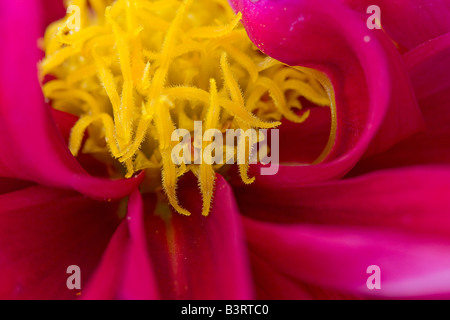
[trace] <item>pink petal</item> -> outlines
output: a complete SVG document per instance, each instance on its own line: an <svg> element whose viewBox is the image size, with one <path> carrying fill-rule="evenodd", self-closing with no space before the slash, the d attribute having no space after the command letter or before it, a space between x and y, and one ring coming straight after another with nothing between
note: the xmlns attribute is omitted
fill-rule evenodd
<svg viewBox="0 0 450 320"><path fill-rule="evenodd" d="M434 38L450 32L450 22L448 18L450 15L450 3L446 0L431 0L427 1L417 0L402 0L398 1L386 0L379 0L375 2L370 0L341 0L359 13L364 14L366 18L371 17L367 12L367 8L375 4L379 6L381 10L381 22L382 26L393 39L404 48L411 49Z"/></svg>
<svg viewBox="0 0 450 320"><path fill-rule="evenodd" d="M370 228L360 228L308 225L277 225L244 218L245 227L250 251L279 272L299 281L303 281L312 285L369 297L390 298L448 298L450 294L450 242L448 238L426 237L411 233L393 232ZM377 265L380 269L381 289L369 289L367 285L368 278L373 273L367 274L368 266Z"/></svg>
<svg viewBox="0 0 450 320"><path fill-rule="evenodd" d="M0 176L28 180L47 185L74 189L92 197L101 199L122 197L130 193L140 182L143 176L127 180L113 181L92 177L86 173L72 155L58 132L51 115L49 107L45 105L36 74L37 69L36 65L42 54L37 50L37 40L41 35L38 26L41 22L41 8L38 2L20 1L0 2L0 36L5 49L0 51L0 144L2 148L0 155Z"/></svg>
<svg viewBox="0 0 450 320"><path fill-rule="evenodd" d="M68 277L67 268L72 265L77 265L81 268L81 293L88 281L118 223L116 213L117 203L96 202L71 191L66 191L37 186L6 194L0 195L0 272L3 280L0 286L0 298L5 299L74 299L78 297L80 290L69 290L66 285Z"/></svg>
<svg viewBox="0 0 450 320"><path fill-rule="evenodd" d="M262 0L255 2L247 0L238 0L234 2L234 8L243 12L243 21L252 41L267 54L291 65L301 65L319 70L327 74L333 83L337 107L337 136L332 150L325 161L315 166L281 166L277 176L278 180L288 184L307 183L341 177L351 169L365 153L371 154L387 150L391 146L421 129L423 124L406 70L395 47L382 31L369 31L366 25L366 21L345 6L334 1L322 1ZM259 185L273 184L273 176L261 176L256 180ZM252 173L258 174L257 167Z"/></svg>
<svg viewBox="0 0 450 320"><path fill-rule="evenodd" d="M256 219L280 223L308 223L345 226L360 226L376 228L402 230L425 234L446 236L450 235L450 203L448 196L450 189L450 167L414 167L400 169L379 171L354 178L306 186L286 187L279 185L275 185L271 188L253 189L251 193L245 193L241 188L236 190L238 202L243 213Z"/></svg>
<svg viewBox="0 0 450 320"><path fill-rule="evenodd" d="M212 212L209 217L201 217L201 201L196 181L191 177L183 178L179 186L179 195L180 203L192 212L192 216L186 217L175 213L165 221L155 215L153 209L147 211L147 222L148 244L161 293L162 299L251 299L253 294L244 237L241 227L240 216L234 200L233 192L230 187L221 176L217 176L216 190ZM159 205L156 211L170 214L168 208L164 209L164 205Z"/></svg>

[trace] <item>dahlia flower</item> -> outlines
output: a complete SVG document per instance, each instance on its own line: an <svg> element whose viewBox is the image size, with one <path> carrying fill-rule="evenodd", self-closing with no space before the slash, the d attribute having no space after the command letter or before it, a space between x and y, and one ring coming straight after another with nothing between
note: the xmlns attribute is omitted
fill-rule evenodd
<svg viewBox="0 0 450 320"><path fill-rule="evenodd" d="M367 27L369 1L335 0L194 0L72 0L63 7L61 1L21 1L0 2L0 209L0 299L331 299L372 298L448 298L450 294L450 167L450 22L450 5L443 1L378 1L381 29ZM240 155L238 148L223 154L223 163L210 164L206 162L174 163L171 152L178 142L170 138L177 128L195 134L197 122L202 124L201 130L258 129L258 136L245 142L244 151L249 154L255 143L272 140L266 132L279 128L279 168L273 176L260 174L267 164L228 163ZM69 266L79 267L82 285L75 289L68 287ZM189 146L189 158L197 159L209 145L194 140ZM370 287L367 280L374 265L380 273L378 288Z"/></svg>

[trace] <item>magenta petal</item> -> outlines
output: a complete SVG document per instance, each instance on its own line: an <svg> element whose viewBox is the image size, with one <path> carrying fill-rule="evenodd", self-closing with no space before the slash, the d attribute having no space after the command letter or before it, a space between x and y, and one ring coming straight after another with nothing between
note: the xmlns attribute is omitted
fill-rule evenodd
<svg viewBox="0 0 450 320"><path fill-rule="evenodd" d="M201 201L196 181L190 177L183 178L179 186L179 195L180 203L192 212L192 216L187 217L174 213L166 222L153 214L153 209L147 211L148 246L150 251L161 293L162 299L253 299L253 292L244 237L238 210L236 206L232 190L222 177L218 175L216 185L216 190L212 212L209 217L201 217ZM159 205L156 212L168 214L168 208L164 209L164 205Z"/></svg>
<svg viewBox="0 0 450 320"><path fill-rule="evenodd" d="M41 4L40 3L41 8L45 8L42 10L43 18L43 28L45 28L51 23L58 20L63 18L66 14L66 9L64 5L64 2L60 0L39 0Z"/></svg>
<svg viewBox="0 0 450 320"><path fill-rule="evenodd" d="M216 206L208 218L201 216L201 203L195 180L184 178L180 188L180 202L196 214L191 217L182 216L175 212L167 222L155 215L155 200L153 194L145 197L146 226L144 230L142 223L142 204L140 195L137 191L130 196L127 219L121 225L114 236L89 286L85 299L110 299L114 298L131 299L154 299L159 297L165 299L247 299L252 298L251 280L245 248L245 240L239 225L240 220L230 187L219 176L215 200ZM157 215L164 207L168 210L167 204L161 204L156 209ZM159 290L156 289L155 279Z"/></svg>
<svg viewBox="0 0 450 320"><path fill-rule="evenodd" d="M130 241L127 254L125 258L125 272L122 285L120 292L120 299L127 299L140 300L147 299L158 299L158 293L157 286L155 281L147 247L147 240L144 227L143 204L141 195L139 190L135 190L130 196L127 219L130 236Z"/></svg>
<svg viewBox="0 0 450 320"><path fill-rule="evenodd" d="M286 274L279 270L269 261L259 257L259 256L250 252L253 276L258 299L263 300L352 300L363 298L360 296L339 292L328 288L311 285L311 284Z"/></svg>
<svg viewBox="0 0 450 320"><path fill-rule="evenodd" d="M319 70L327 74L333 83L336 98L337 134L333 149L324 162L314 166L281 166L277 177L285 183L307 183L341 177L351 169L365 153L371 154L387 150L391 146L421 129L423 124L407 73L399 54L394 46L382 31L369 31L362 17L336 1L322 1L262 0L255 2L248 0L234 1L235 8L243 12L243 21L252 41L267 54L291 65L301 65ZM256 184L265 185L273 183L273 177L262 176L256 180Z"/></svg>
<svg viewBox="0 0 450 320"><path fill-rule="evenodd" d="M318 224L373 227L387 229L405 230L426 234L438 234L446 237L450 232L450 203L448 196L450 189L450 167L416 167L391 170L379 171L354 178L307 186L300 186L288 188L281 185L275 185L269 189L254 190L250 193L245 193L237 190L238 200L243 214L248 215L255 219L281 223L311 223Z"/></svg>
<svg viewBox="0 0 450 320"><path fill-rule="evenodd" d="M450 284L447 272L450 261L448 252L450 225L450 202L447 197L450 192L450 167L418 167L376 172L355 178L287 189L281 184L248 193L237 188L238 201L242 213L254 220L264 221L264 228L248 235L257 291L259 295L266 298L284 297L287 293L279 289L285 286L293 297L301 298L308 293L317 298L317 292L307 290L308 286L360 296L400 297L449 297ZM382 267L382 291L372 291L364 289L365 268L373 264ZM297 273L278 262L288 260L298 267ZM277 242L277 237L283 237L293 229L292 239ZM298 264L312 266L310 271L292 262L298 255ZM263 281L265 271L273 281L269 283ZM331 270L324 270L317 267L321 263ZM258 239L271 238L270 243ZM404 274L399 268L409 269ZM315 236L310 239L311 229ZM430 261L428 266L421 261ZM282 257L278 254L286 249ZM273 226L276 231L268 232ZM311 271L317 268L317 275ZM339 259L347 263L343 266ZM337 278L345 282L337 283ZM255 251L253 242L257 242ZM299 246L292 245L297 241Z"/></svg>
<svg viewBox="0 0 450 320"><path fill-rule="evenodd" d="M80 290L69 290L66 284L68 277L67 268L72 265L78 265L81 270L81 293L88 281L118 223L116 216L117 203L110 203L93 201L72 191L66 191L37 186L6 194L0 195L0 272L2 276L0 287L0 299L74 299L79 297Z"/></svg>
<svg viewBox="0 0 450 320"><path fill-rule="evenodd" d="M129 238L126 221L123 220L111 238L107 247L98 266L90 280L86 289L82 297L85 300L110 300L117 299L124 268L125 254Z"/></svg>
<svg viewBox="0 0 450 320"><path fill-rule="evenodd" d="M450 79L449 75L450 69L450 32L442 36L434 39L410 51L403 56L412 80L417 97L420 100L424 100L442 91L448 92L450 88Z"/></svg>
<svg viewBox="0 0 450 320"><path fill-rule="evenodd" d="M363 295L369 297L392 298L450 298L450 239L425 237L409 233L397 233L376 229L321 226L309 225L277 225L244 219L245 227L250 251L259 258L270 263L274 269L298 281L304 281L312 285L357 295ZM367 285L368 278L373 273L367 274L368 267L374 265L380 268L381 289L369 289Z"/></svg>
<svg viewBox="0 0 450 320"><path fill-rule="evenodd" d="M143 176L127 180L115 181L91 177L84 171L69 151L58 131L52 118L49 107L45 105L37 77L37 63L41 56L37 48L37 40L40 35L38 25L40 24L41 8L37 2L14 1L0 3L0 34L5 50L0 50L0 144L3 150L0 154L0 176L29 180L42 184L59 187L72 188L91 197L102 199L111 198L118 198L128 194L140 183Z"/></svg>
<svg viewBox="0 0 450 320"><path fill-rule="evenodd" d="M257 298L261 300L310 300L314 297L308 292L305 289L298 280L284 274L273 268L270 261L267 261L250 252L250 255L252 267L252 273L255 285L255 289L257 293Z"/></svg>
<svg viewBox="0 0 450 320"><path fill-rule="evenodd" d="M72 128L76 123L79 118L69 113L54 109L51 109L52 116L54 121L55 122L58 129L67 145L68 145Z"/></svg>
<svg viewBox="0 0 450 320"><path fill-rule="evenodd" d="M282 120L282 124L279 128L280 159L280 163L286 163L309 164L314 162L321 154L328 141L330 130L331 118L329 108L314 107L309 109L311 111L307 121L299 124L291 122L285 119ZM291 147L292 142L295 142L295 148ZM269 134L269 139L272 137ZM269 140L268 144L271 145Z"/></svg>
<svg viewBox="0 0 450 320"><path fill-rule="evenodd" d="M389 0L380 0L376 1L368 0L341 0L341 2L347 3L350 7L362 14L367 18L371 15L367 13L367 8L372 5L379 5L381 12L381 22L382 26L393 39L404 48L411 49L434 38L450 32L450 21L448 18L450 15L450 3L446 0L430 0L426 1L418 0L400 0L395 1Z"/></svg>
<svg viewBox="0 0 450 320"><path fill-rule="evenodd" d="M144 227L142 197L137 189L131 195L129 201L127 218L122 222L112 238L92 279L86 292L82 297L87 300L100 300L123 299L148 300L158 298L158 290L153 277L153 270L149 258Z"/></svg>

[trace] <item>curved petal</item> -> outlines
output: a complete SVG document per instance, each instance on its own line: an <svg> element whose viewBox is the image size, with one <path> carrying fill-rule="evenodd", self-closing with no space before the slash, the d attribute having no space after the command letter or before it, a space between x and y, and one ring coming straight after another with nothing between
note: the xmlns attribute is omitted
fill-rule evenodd
<svg viewBox="0 0 450 320"><path fill-rule="evenodd" d="M261 0L256 2L248 0L238 0L233 2L235 8L243 12L243 22L252 41L267 54L290 65L300 65L318 70L326 74L331 80L335 94L336 108L336 135L333 147L329 155L322 163L312 166L281 166L277 178L281 177L286 183L307 183L342 177L350 170L365 153L371 154L386 150L399 141L422 129L422 120L405 67L395 47L382 31L369 31L363 18L345 6L335 1L325 1ZM265 185L273 183L272 176L261 176L256 180L256 184Z"/></svg>
<svg viewBox="0 0 450 320"><path fill-rule="evenodd" d="M407 49L412 49L434 38L450 32L450 22L448 18L450 15L450 3L445 0L432 0L428 1L416 0L402 0L398 1L386 0L380 0L376 1L368 0L339 0L349 5L353 9L362 14L367 18L370 16L367 12L368 7L375 4L381 9L381 22L382 26L391 37L401 46Z"/></svg>
<svg viewBox="0 0 450 320"><path fill-rule="evenodd" d="M0 144L2 148L0 155L0 176L28 180L47 185L74 189L89 196L100 199L113 198L118 198L128 194L139 184L143 176L127 180L113 181L89 176L70 153L59 133L51 116L49 107L45 105L37 77L37 62L41 56L37 48L37 40L40 35L39 25L42 12L38 2L20 1L0 2L0 36L5 49L0 51Z"/></svg>
<svg viewBox="0 0 450 320"><path fill-rule="evenodd" d="M118 223L118 218L116 214L117 203L98 202L87 198L72 191L66 191L39 186L35 186L7 194L0 195L0 272L3 280L0 286L0 298L5 299L74 299L79 297L80 290L69 290L66 284L68 277L67 268L72 265L80 266L81 273L81 295L88 281Z"/></svg>
<svg viewBox="0 0 450 320"><path fill-rule="evenodd" d="M352 176L376 169L421 164L450 164L450 76L450 33L447 34L432 40L420 46L404 55L404 59L408 67L414 88L418 98L420 107L425 120L426 130L396 145L386 152L362 160L351 173Z"/></svg>
<svg viewBox="0 0 450 320"><path fill-rule="evenodd" d="M401 230L425 234L437 234L448 237L450 233L450 202L448 198L450 191L450 167L419 167L379 171L354 178L307 186L300 186L293 188L287 188L279 185L246 193L236 190L238 202L243 213L255 219L279 223L305 223L322 224L338 226L360 226L376 228Z"/></svg>
<svg viewBox="0 0 450 320"><path fill-rule="evenodd" d="M166 204L160 203L157 207L155 215L153 210L147 210L147 220L148 244L158 281L162 299L252 299L253 293L244 236L241 225L239 213L235 203L232 190L222 177L217 176L216 189L212 211L208 217L202 217L201 212L202 201L199 193L197 183L192 177L181 178L179 192L180 203L193 214L189 218L176 213L171 213ZM159 217L164 215L165 221Z"/></svg>
<svg viewBox="0 0 450 320"><path fill-rule="evenodd" d="M448 238L425 237L409 233L392 232L368 228L358 228L304 225L277 225L260 222L246 218L244 222L250 251L261 259L270 263L272 267L298 281L304 281L313 285L367 297L392 298L448 298L450 294L450 242ZM369 289L367 284L373 271L368 272L370 266L378 266L380 270L380 289Z"/></svg>

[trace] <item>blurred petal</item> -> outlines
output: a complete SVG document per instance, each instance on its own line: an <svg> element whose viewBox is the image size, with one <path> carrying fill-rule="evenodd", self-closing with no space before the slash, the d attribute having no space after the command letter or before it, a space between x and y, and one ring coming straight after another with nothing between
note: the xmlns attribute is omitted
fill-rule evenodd
<svg viewBox="0 0 450 320"><path fill-rule="evenodd" d="M202 200L198 190L197 182L191 177L182 178L180 182L179 195L180 203L193 214L189 218L176 213L165 221L153 214L153 210L147 210L147 218L148 244L158 281L162 299L251 299L253 295L244 235L241 226L240 218L231 188L221 176L217 176L216 189L212 211L208 217L201 216ZM164 205L160 204L157 209L157 213L161 214L164 210ZM170 214L167 206L165 214Z"/></svg>
<svg viewBox="0 0 450 320"><path fill-rule="evenodd" d="M257 296L258 300L339 300L360 299L361 297L356 295L339 292L328 288L311 285L311 284L281 272L272 265L270 261L262 259L258 256L250 252L251 263Z"/></svg>
<svg viewBox="0 0 450 320"><path fill-rule="evenodd" d="M23 189L32 185L30 182L21 180L6 178L0 178L0 195L2 194L20 190L21 189Z"/></svg>
<svg viewBox="0 0 450 320"><path fill-rule="evenodd" d="M0 298L5 299L75 299L79 290L72 291L67 288L66 283L68 277L67 268L72 265L78 265L81 270L81 285L82 292L89 279L118 223L116 212L117 204L93 201L74 192L37 186L6 194L0 195L0 271L2 278L7 280L0 285Z"/></svg>
<svg viewBox="0 0 450 320"><path fill-rule="evenodd" d="M432 40L407 53L403 56L412 80L417 97L421 100L424 100L442 91L448 92L450 87L450 79L449 75L450 69L450 59L449 55L450 51L450 32L442 36Z"/></svg>
<svg viewBox="0 0 450 320"><path fill-rule="evenodd" d="M358 165L350 174L353 176L365 172L380 168L388 168L419 164L450 164L450 158L450 58L450 33L432 40L405 54L404 58L408 68L426 125L426 131L418 134L398 144L386 152L363 160Z"/></svg>
<svg viewBox="0 0 450 320"><path fill-rule="evenodd" d="M261 300L289 300L293 299L298 300L309 300L314 298L302 285L301 282L274 269L269 261L264 260L255 255L250 252L250 256L252 267L252 273L255 284L255 289L258 295L257 298Z"/></svg>
<svg viewBox="0 0 450 320"><path fill-rule="evenodd" d="M66 10L64 6L64 1L62 0L39 0L41 8L45 8L42 11L43 16L42 23L42 28L43 26L42 32L44 32L45 28L51 23L64 17L66 13Z"/></svg>
<svg viewBox="0 0 450 320"><path fill-rule="evenodd" d="M62 136L67 145L68 144L72 127L73 127L79 118L73 115L66 112L60 111L55 109L51 109L51 113L54 120L58 129Z"/></svg>
<svg viewBox="0 0 450 320"><path fill-rule="evenodd" d="M314 166L281 166L276 178L285 183L307 183L342 177L357 163L364 153L375 153L387 150L391 146L421 129L423 124L407 73L399 54L394 46L381 30L373 31L367 29L366 21L353 11L336 1L324 1L262 0L255 2L248 0L238 0L234 2L235 8L243 12L243 22L252 40L265 53L290 65L299 65L315 69L325 73L331 80L335 94L337 125L336 137L332 150L324 162ZM261 176L256 180L256 184L264 185L273 184L273 177ZM253 173L257 175L256 168Z"/></svg>
<svg viewBox="0 0 450 320"><path fill-rule="evenodd" d="M0 155L0 176L28 180L47 185L74 189L92 197L101 199L112 198L118 198L128 194L139 184L143 176L129 180L113 181L89 176L70 153L59 133L52 118L49 107L45 105L37 77L37 62L41 55L37 48L37 39L41 35L38 26L41 22L41 12L40 2L20 1L0 2L0 34L3 46L9 50L0 50L0 142L3 151Z"/></svg>
<svg viewBox="0 0 450 320"><path fill-rule="evenodd" d="M358 295L383 298L450 298L450 241L446 239L419 236L411 233L396 233L378 229L307 225L278 225L261 222L245 218L244 223L250 251L262 260L270 262L271 266L279 272L299 281L304 281L313 285ZM366 284L370 274L366 271L372 264L380 267L381 290L369 290Z"/></svg>

